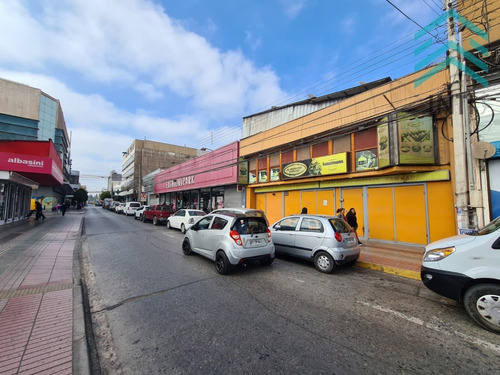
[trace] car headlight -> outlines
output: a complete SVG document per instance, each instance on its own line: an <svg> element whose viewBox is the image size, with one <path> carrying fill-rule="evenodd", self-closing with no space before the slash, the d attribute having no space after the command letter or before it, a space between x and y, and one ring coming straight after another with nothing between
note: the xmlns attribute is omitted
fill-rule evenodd
<svg viewBox="0 0 500 375"><path fill-rule="evenodd" d="M439 249L431 250L425 253L424 256L423 261L425 262L438 261L443 259L455 252L455 248L453 247L446 247L448 248L443 248Z"/></svg>

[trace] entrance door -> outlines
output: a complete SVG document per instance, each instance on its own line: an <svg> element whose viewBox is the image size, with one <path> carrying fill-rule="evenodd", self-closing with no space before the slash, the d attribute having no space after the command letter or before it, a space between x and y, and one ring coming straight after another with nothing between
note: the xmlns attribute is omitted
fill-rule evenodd
<svg viewBox="0 0 500 375"><path fill-rule="evenodd" d="M368 238L377 239L391 241L395 241L393 194L393 187L384 187L382 188L369 188L367 194L368 206L367 210L368 216L369 229Z"/></svg>
<svg viewBox="0 0 500 375"><path fill-rule="evenodd" d="M341 193L343 201L342 207L346 209L346 215L350 208L355 208L358 225L358 229L357 232L359 237L365 237L364 230L364 221L363 198L363 188L353 188L345 189L343 188Z"/></svg>

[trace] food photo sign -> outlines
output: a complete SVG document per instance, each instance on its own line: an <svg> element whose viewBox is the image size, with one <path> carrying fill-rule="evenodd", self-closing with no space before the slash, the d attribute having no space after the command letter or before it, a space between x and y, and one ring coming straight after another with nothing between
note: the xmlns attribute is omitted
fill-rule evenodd
<svg viewBox="0 0 500 375"><path fill-rule="evenodd" d="M435 163L434 150L433 120L431 116L417 117L408 113L398 113L398 120L399 146L399 160L400 164L431 164Z"/></svg>

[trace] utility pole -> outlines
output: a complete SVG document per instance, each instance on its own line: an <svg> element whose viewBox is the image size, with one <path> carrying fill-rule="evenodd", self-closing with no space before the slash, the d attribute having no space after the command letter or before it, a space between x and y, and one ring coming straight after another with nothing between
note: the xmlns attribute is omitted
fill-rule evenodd
<svg viewBox="0 0 500 375"><path fill-rule="evenodd" d="M458 67L454 64L449 64L452 108L453 138L454 162L455 188L455 193L456 197L455 202L458 232L469 227L468 208L469 196L468 192L467 169L466 146L464 121L463 121L462 94L467 95L461 92L461 73ZM454 17L447 17L448 35L449 42L457 43L457 27ZM448 14L453 8L453 0L443 0L443 7ZM461 60L458 55L458 51L452 48L449 51L449 58L457 61Z"/></svg>

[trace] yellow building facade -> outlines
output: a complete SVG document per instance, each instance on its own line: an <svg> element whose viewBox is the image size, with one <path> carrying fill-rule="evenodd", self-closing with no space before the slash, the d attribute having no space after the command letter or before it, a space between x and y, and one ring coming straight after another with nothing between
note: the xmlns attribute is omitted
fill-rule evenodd
<svg viewBox="0 0 500 375"><path fill-rule="evenodd" d="M242 139L240 143L240 184L246 184L246 206L263 210L271 223L287 215L298 213L306 206L309 213L334 215L339 207L356 209L359 226L358 234L363 239L423 245L456 233L456 214L454 206L453 155L452 132L448 89L449 85L448 70L441 72L416 88L414 82L422 73L413 74L339 101L329 106ZM254 122L265 122L268 115L255 114Z"/></svg>

